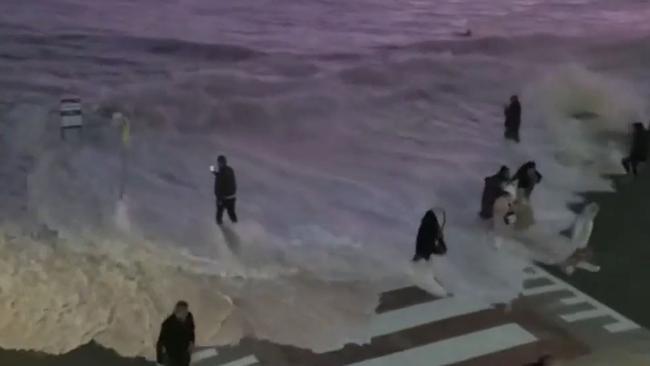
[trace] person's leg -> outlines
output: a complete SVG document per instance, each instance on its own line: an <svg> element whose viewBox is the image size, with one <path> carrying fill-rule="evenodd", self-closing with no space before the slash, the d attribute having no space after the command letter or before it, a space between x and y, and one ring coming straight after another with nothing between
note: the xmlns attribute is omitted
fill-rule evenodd
<svg viewBox="0 0 650 366"><path fill-rule="evenodd" d="M630 166L631 158L629 157L625 157L627 158L622 159L622 164L627 173L631 172L630 171Z"/></svg>
<svg viewBox="0 0 650 366"><path fill-rule="evenodd" d="M513 134L513 138L518 144L520 141L520 137L519 126L517 126L514 129Z"/></svg>
<svg viewBox="0 0 650 366"><path fill-rule="evenodd" d="M224 210L224 205L223 201L221 201L217 200L217 207L216 220L218 225L222 225L222 222Z"/></svg>
<svg viewBox="0 0 650 366"><path fill-rule="evenodd" d="M236 199L230 199L226 201L226 206L228 214L230 219L232 223L237 223L238 220L235 209L236 203Z"/></svg>
<svg viewBox="0 0 650 366"><path fill-rule="evenodd" d="M582 261L577 263L575 267L589 272L596 272L600 271L600 266L590 263L586 261Z"/></svg>
<svg viewBox="0 0 650 366"><path fill-rule="evenodd" d="M632 170L634 176L636 176L638 175L637 171L637 167L639 163L639 161L635 159L634 158L631 162Z"/></svg>

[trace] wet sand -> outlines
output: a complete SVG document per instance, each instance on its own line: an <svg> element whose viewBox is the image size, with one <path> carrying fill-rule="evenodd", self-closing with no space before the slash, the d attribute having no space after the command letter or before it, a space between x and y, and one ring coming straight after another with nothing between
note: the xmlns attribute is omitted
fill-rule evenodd
<svg viewBox="0 0 650 366"><path fill-rule="evenodd" d="M90 343L66 354L57 356L49 355L43 353L30 351L17 351L0 349L0 365L5 366L86 366L90 365L97 366L151 366L156 364L147 361L141 358L133 359L129 359L121 357L116 353L93 343Z"/></svg>

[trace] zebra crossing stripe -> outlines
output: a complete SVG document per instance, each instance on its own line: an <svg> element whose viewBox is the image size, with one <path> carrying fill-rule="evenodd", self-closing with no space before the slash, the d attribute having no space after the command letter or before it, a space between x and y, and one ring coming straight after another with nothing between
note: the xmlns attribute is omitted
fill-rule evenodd
<svg viewBox="0 0 650 366"><path fill-rule="evenodd" d="M494 353L530 343L535 342L538 338L513 322L447 339L385 356L352 364L349 366L393 366L398 365L421 366L438 366L447 365Z"/></svg>
<svg viewBox="0 0 650 366"><path fill-rule="evenodd" d="M406 329L432 322L464 315L488 309L489 305L467 300L460 298L450 297L440 299L430 302L396 310L389 311L376 316L376 320L371 325L371 336L374 337L397 332Z"/></svg>
<svg viewBox="0 0 650 366"><path fill-rule="evenodd" d="M528 272L527 280L540 279L547 279L551 284L530 288L523 291L523 296L530 296L537 295L549 292L566 291L570 292L573 296L560 300L563 305L575 305L585 303L590 305L595 309L582 311L572 314L567 314L561 315L562 319L568 322L574 322L580 320L606 316L613 318L615 322L605 325L604 329L611 333L616 333L633 330L641 328L639 325L612 309L567 283L538 267Z"/></svg>
<svg viewBox="0 0 650 366"><path fill-rule="evenodd" d="M561 315L560 317L567 322L573 322L590 319L601 317L609 316L609 313L605 309L599 308L595 308L597 309L586 310L573 313L569 314Z"/></svg>
<svg viewBox="0 0 650 366"><path fill-rule="evenodd" d="M209 348L207 349L201 350L193 353L192 356L192 364L197 363L201 361L212 357L217 356L218 352L213 348Z"/></svg>
<svg viewBox="0 0 650 366"><path fill-rule="evenodd" d="M224 364L220 364L216 366L249 366L257 363L260 361L253 355L249 355L249 356L233 361Z"/></svg>
<svg viewBox="0 0 650 366"><path fill-rule="evenodd" d="M521 293L525 296L533 296L542 294L550 292L556 292L566 290L567 288L561 284L557 283L553 283L548 285L544 285L528 289L526 289Z"/></svg>

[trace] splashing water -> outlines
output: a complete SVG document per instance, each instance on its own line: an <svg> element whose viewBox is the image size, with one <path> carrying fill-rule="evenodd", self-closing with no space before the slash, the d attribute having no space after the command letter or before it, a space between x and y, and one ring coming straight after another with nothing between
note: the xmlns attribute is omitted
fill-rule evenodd
<svg viewBox="0 0 650 366"><path fill-rule="evenodd" d="M492 234L477 217L483 178L505 163L512 168L533 159L546 178L531 197L540 234L527 239L548 242L549 248L568 244L556 234L570 225L575 216L565 207L583 190L611 190L611 185L598 174L618 171L628 122L648 117L640 81L648 81L647 67L634 52L634 40L621 52L609 57L619 42L534 35L527 38L502 36L463 41L429 40L345 53L293 54L264 49L88 33L85 37L32 36L57 52L49 61L27 55L33 74L43 76L11 85L2 92L12 102L3 108L3 182L2 234L0 245L0 347L36 349L54 353L65 352L93 339L126 355L152 355L158 325L179 297L188 301L198 321L199 344L226 344L248 335L323 351L348 343L369 341L366 329L382 290L413 283L441 295L447 293L493 303L509 301L521 292L523 268L541 257L512 250L494 250ZM219 229L215 224L210 166L221 152L227 154L238 176L240 224ZM433 205L446 208L448 255L417 266L410 264L419 217ZM84 94L86 127L82 140L59 141L53 110L62 88ZM521 146L502 141L502 104L514 92L520 93L524 109ZM119 131L109 120L115 110L126 114L133 125L125 196L119 200L122 169ZM71 74L58 75L62 60L78 60L75 82L59 83ZM78 58L75 47L82 47L90 57Z"/></svg>

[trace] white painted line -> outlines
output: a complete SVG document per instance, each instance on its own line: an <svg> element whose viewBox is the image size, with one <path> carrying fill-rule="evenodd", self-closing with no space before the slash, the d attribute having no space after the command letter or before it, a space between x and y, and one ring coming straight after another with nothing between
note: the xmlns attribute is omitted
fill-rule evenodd
<svg viewBox="0 0 650 366"><path fill-rule="evenodd" d="M551 283L553 284L539 286L534 288L524 289L525 290L521 293L525 296L531 296L538 295L550 292L555 292L565 290L567 290L567 287L559 283Z"/></svg>
<svg viewBox="0 0 650 366"><path fill-rule="evenodd" d="M194 363L199 362L208 358L216 356L219 353L213 348L207 348L209 349L204 349L193 353L192 356L192 363Z"/></svg>
<svg viewBox="0 0 650 366"><path fill-rule="evenodd" d="M377 358L352 364L349 366L394 366L398 365L411 366L440 366L452 364L474 358L508 349L537 341L536 337L519 326L511 323L436 342L423 346Z"/></svg>
<svg viewBox="0 0 650 366"><path fill-rule="evenodd" d="M393 333L420 325L445 319L489 309L489 305L462 298L448 297L429 302L391 311L377 315L371 326L371 337Z"/></svg>
<svg viewBox="0 0 650 366"><path fill-rule="evenodd" d="M636 323L629 321L617 321L619 322L609 324L603 327L611 333L616 333L633 330L641 328Z"/></svg>
<svg viewBox="0 0 650 366"><path fill-rule="evenodd" d="M247 366L252 365L259 362L259 361L255 356L251 355L241 359L222 364L216 365L219 366Z"/></svg>
<svg viewBox="0 0 650 366"><path fill-rule="evenodd" d="M642 328L639 325L612 309L567 283L540 268L536 268L539 272L544 274L544 276L557 283L563 284L566 289L570 291L580 298L594 307L606 312L608 315L617 320L617 322L604 327L608 331L614 333Z"/></svg>
<svg viewBox="0 0 650 366"><path fill-rule="evenodd" d="M576 296L568 298L564 298L560 300L564 305L574 305L583 303L588 302L588 299L585 298L579 295L576 295Z"/></svg>
<svg viewBox="0 0 650 366"><path fill-rule="evenodd" d="M608 311L604 309L600 308L595 309L587 310L577 312L570 314L561 315L560 317L567 322L573 322L601 317L609 316L610 315Z"/></svg>

